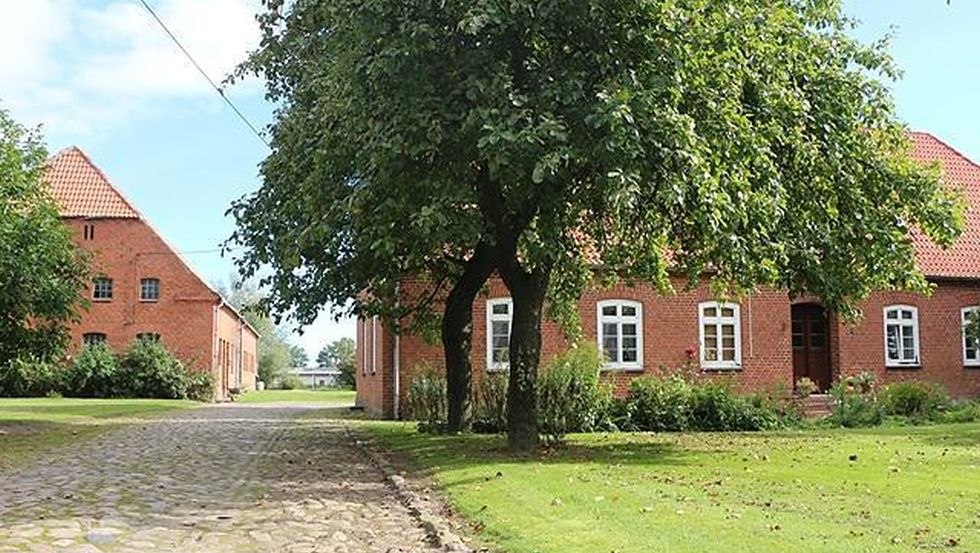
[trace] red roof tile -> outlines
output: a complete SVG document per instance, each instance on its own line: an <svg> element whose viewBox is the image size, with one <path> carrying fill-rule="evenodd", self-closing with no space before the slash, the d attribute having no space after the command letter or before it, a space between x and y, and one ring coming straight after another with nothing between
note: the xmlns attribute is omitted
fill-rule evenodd
<svg viewBox="0 0 980 553"><path fill-rule="evenodd" d="M967 203L966 226L964 233L950 248L945 250L932 242L920 232L916 231L913 237L917 252L919 266L925 275L930 277L961 278L980 278L980 166L975 163L953 148L929 133L913 131L910 135L914 145L912 155L915 160L925 163L939 162L942 168L944 178L951 185L961 189Z"/></svg>
<svg viewBox="0 0 980 553"><path fill-rule="evenodd" d="M109 218L141 218L140 214L110 182L107 178L78 147L72 146L58 153L49 160L45 175L45 179L57 204L62 217Z"/></svg>

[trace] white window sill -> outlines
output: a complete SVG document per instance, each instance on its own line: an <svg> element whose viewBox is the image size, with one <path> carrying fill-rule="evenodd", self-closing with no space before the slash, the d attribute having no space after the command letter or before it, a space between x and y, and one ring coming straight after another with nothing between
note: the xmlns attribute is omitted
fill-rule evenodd
<svg viewBox="0 0 980 553"><path fill-rule="evenodd" d="M602 372L644 372L645 368L641 365L603 365L600 370Z"/></svg>
<svg viewBox="0 0 980 553"><path fill-rule="evenodd" d="M492 367L487 367L486 371L489 373L500 373L509 372L510 368L509 366L490 366Z"/></svg>
<svg viewBox="0 0 980 553"><path fill-rule="evenodd" d="M702 371L719 372L741 371L743 366L736 364L706 364L702 363L700 367Z"/></svg>
<svg viewBox="0 0 980 553"><path fill-rule="evenodd" d="M899 363L886 363L886 369L921 369L921 362Z"/></svg>

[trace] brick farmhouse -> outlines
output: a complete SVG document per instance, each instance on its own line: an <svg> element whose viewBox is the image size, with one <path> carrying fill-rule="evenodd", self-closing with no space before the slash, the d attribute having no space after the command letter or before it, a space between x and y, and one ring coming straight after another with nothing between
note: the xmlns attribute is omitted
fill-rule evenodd
<svg viewBox="0 0 980 553"><path fill-rule="evenodd" d="M219 293L194 271L80 149L71 146L49 159L45 180L66 224L74 231L76 242L91 254L95 276L88 290L91 306L71 328L73 352L85 344L106 343L115 351L121 351L137 338L158 339L193 369L210 371L215 379L218 399L227 399L233 389L248 390L256 388L257 332Z"/></svg>
<svg viewBox="0 0 980 553"><path fill-rule="evenodd" d="M866 371L873 372L881 383L915 379L939 383L956 397L980 396L980 344L965 338L962 325L969 312L980 309L980 166L928 133L911 133L916 161L941 163L946 181L961 188L969 205L966 234L950 249L943 250L921 237L915 237L919 266L936 287L930 298L907 292L883 292L874 294L862 304L863 321L850 327L812 298L791 298L784 290L760 290L735 303L716 303L706 283L694 290L661 296L652 287L620 285L588 291L579 301L584 335L595 342L608 360L603 375L621 395L636 376L678 366L691 359L706 373L729 382L740 391L790 390L799 378L808 377L824 392L838 379ZM421 363L442 366L442 345L428 343L419 336L397 334L377 319L361 319L357 325L357 403L376 416L398 418L410 380ZM474 325L472 359L474 386L478 389L487 371L506 370L511 308L509 292L499 279L489 282L487 294L473 304ZM546 320L542 329L542 362L561 352L566 345L558 326Z"/></svg>

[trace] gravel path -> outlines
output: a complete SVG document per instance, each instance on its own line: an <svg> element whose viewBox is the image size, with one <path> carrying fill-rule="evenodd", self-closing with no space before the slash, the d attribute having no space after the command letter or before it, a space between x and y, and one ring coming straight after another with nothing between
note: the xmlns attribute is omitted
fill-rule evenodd
<svg viewBox="0 0 980 553"><path fill-rule="evenodd" d="M313 407L223 405L178 412L166 418L134 424L67 447L30 465L0 475L0 551L111 552L177 551L186 552L401 552L432 551L425 532L384 482L381 474L352 443L339 423L308 415Z"/></svg>

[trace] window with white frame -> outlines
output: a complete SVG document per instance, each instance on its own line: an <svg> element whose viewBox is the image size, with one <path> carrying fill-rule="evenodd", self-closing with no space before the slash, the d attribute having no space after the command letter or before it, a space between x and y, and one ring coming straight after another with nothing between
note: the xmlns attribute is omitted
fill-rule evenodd
<svg viewBox="0 0 980 553"><path fill-rule="evenodd" d="M597 333L598 345L605 361L605 367L611 369L642 369L642 306L639 302L624 300L606 300L597 303Z"/></svg>
<svg viewBox="0 0 980 553"><path fill-rule="evenodd" d="M105 344L107 340L106 334L102 333L94 332L83 334L83 345L88 346L93 346Z"/></svg>
<svg viewBox="0 0 980 553"><path fill-rule="evenodd" d="M740 306L734 303L718 302L704 302L699 305L700 349L700 360L702 368L711 369L738 369L741 365L741 347Z"/></svg>
<svg viewBox="0 0 980 553"><path fill-rule="evenodd" d="M509 370L509 347L512 319L513 303L509 297L487 300L487 370Z"/></svg>
<svg viewBox="0 0 980 553"><path fill-rule="evenodd" d="M980 331L980 306L970 306L962 309L961 314L963 342L963 362L964 366L980 366L980 337L977 336Z"/></svg>
<svg viewBox="0 0 980 553"><path fill-rule="evenodd" d="M154 302L159 300L160 294L160 283L159 279L153 278L142 278L140 285L140 300L147 302Z"/></svg>
<svg viewBox="0 0 980 553"><path fill-rule="evenodd" d="M919 337L917 308L905 305L893 305L884 308L885 352L886 366L898 367L903 366L919 366Z"/></svg>
<svg viewBox="0 0 980 553"><path fill-rule="evenodd" d="M113 280L105 277L100 277L93 280L92 299L98 301L108 301L112 299L113 295Z"/></svg>

